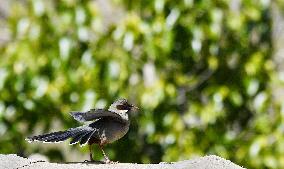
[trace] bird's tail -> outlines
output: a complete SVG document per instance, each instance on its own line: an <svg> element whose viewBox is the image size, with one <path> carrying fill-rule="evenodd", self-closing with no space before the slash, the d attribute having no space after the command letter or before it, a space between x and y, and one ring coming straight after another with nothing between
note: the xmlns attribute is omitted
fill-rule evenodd
<svg viewBox="0 0 284 169"><path fill-rule="evenodd" d="M81 145L87 143L88 141L94 133L95 131L95 129L88 126L82 126L75 128L71 128L65 131L61 131L40 135L28 137L26 139L28 142L39 141L47 143L56 143L64 141L68 139L69 138L73 138L73 139L70 143L70 144L74 144L78 142L80 142Z"/></svg>

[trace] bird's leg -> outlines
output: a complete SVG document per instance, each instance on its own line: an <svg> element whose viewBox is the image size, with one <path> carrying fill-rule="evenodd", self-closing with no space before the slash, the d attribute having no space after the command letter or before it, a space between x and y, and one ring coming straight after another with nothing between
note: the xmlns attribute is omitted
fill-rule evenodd
<svg viewBox="0 0 284 169"><path fill-rule="evenodd" d="M93 145L89 144L89 151L90 155L89 153L90 157L90 161L95 161L93 160L92 151L92 146Z"/></svg>
<svg viewBox="0 0 284 169"><path fill-rule="evenodd" d="M103 149L103 145L100 144L99 146L103 154L106 161L106 163L111 163L110 159L108 157L104 151Z"/></svg>

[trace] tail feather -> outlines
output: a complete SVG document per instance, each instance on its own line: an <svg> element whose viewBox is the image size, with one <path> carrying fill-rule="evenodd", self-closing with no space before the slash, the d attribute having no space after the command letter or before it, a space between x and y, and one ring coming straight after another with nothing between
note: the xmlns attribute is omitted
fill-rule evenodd
<svg viewBox="0 0 284 169"><path fill-rule="evenodd" d="M57 133L51 136L44 138L45 140L43 141L50 142L55 142L62 141L67 139L71 136L72 132L68 131L66 131L62 133Z"/></svg>
<svg viewBox="0 0 284 169"><path fill-rule="evenodd" d="M34 136L28 137L25 139L30 142L36 141L49 142L54 143L64 141L72 137L73 139L70 144L73 144L78 142L84 137L90 133L91 133L95 130L94 129L88 126L80 126L82 127L73 128L63 131L54 132L46 134Z"/></svg>
<svg viewBox="0 0 284 169"><path fill-rule="evenodd" d="M26 139L29 141L44 141L48 142L48 141L58 137L65 136L67 133L68 135L68 132L60 131L59 132L55 132L47 134L40 135L29 137Z"/></svg>
<svg viewBox="0 0 284 169"><path fill-rule="evenodd" d="M62 131L58 131L60 132L56 132L47 134L40 135L29 137L27 138L30 139L32 141L36 140L43 141L45 139L52 137L54 137L54 135L58 135L62 133Z"/></svg>
<svg viewBox="0 0 284 169"><path fill-rule="evenodd" d="M78 143L81 139L83 137L87 134L89 133L89 131L85 131L85 132L77 134L77 135L73 137L72 142L71 140L70 144L74 144Z"/></svg>
<svg viewBox="0 0 284 169"><path fill-rule="evenodd" d="M70 130L70 129L66 131L66 134L63 134L53 138L52 140L50 137L49 141L52 142L60 142L65 140L71 137L73 137L79 133L83 132L85 131L81 128L76 128L76 130Z"/></svg>
<svg viewBox="0 0 284 169"><path fill-rule="evenodd" d="M57 137L50 138L49 137L48 142L56 142L54 143L59 142L66 140L72 136L69 134L64 134L66 135L62 135Z"/></svg>
<svg viewBox="0 0 284 169"><path fill-rule="evenodd" d="M80 145L83 145L89 141L89 140L92 136L96 130L92 130L94 131L91 131L81 138L80 143Z"/></svg>
<svg viewBox="0 0 284 169"><path fill-rule="evenodd" d="M54 132L49 134L45 134L36 136L28 137L27 140L31 142L36 141L51 142L56 142L60 140L61 138L65 138L65 139L69 138L69 135L71 133L66 131L66 132L61 131L59 132Z"/></svg>

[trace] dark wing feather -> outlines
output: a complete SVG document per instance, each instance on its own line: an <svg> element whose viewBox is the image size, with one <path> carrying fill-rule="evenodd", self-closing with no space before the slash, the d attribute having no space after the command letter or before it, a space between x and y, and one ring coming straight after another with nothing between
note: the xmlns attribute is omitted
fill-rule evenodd
<svg viewBox="0 0 284 169"><path fill-rule="evenodd" d="M80 145L83 145L87 143L92 136L96 131L97 130L94 130L90 132L83 136L80 141Z"/></svg>
<svg viewBox="0 0 284 169"><path fill-rule="evenodd" d="M108 117L120 119L120 116L117 114L113 112L108 111L103 109L91 109L90 111L84 112L71 112L70 115L76 120L80 122L92 121L93 120L105 117Z"/></svg>

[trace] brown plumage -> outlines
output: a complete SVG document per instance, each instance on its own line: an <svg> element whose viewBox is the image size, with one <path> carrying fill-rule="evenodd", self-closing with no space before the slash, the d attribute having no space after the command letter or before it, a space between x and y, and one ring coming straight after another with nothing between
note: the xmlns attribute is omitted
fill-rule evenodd
<svg viewBox="0 0 284 169"><path fill-rule="evenodd" d="M98 144L103 153L107 163L111 162L108 157L103 150L103 146L110 143L114 142L122 137L128 132L130 123L128 115L131 110L138 109L133 105L129 104L126 99L118 99L110 106L108 110L100 109L92 109L86 112L71 112L70 115L76 120L80 122L93 121L92 123L74 128L71 128L65 131L61 131L40 135L27 137L28 142L38 141L55 143L64 141L72 137L70 144L74 144L79 143L80 145L84 145L88 143L90 151L90 160L93 161L91 147L94 144Z"/></svg>

